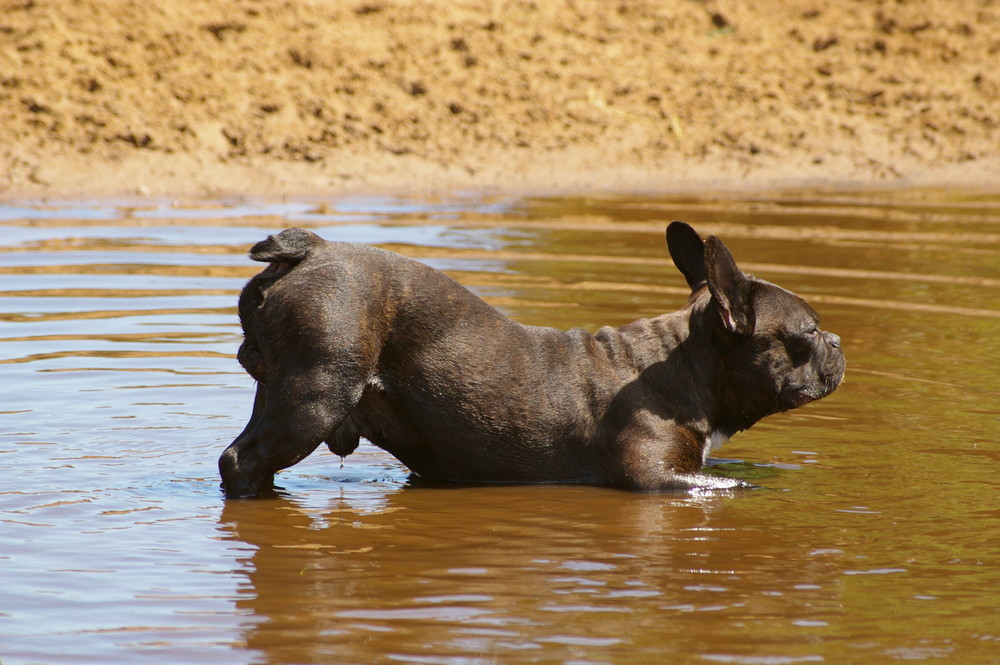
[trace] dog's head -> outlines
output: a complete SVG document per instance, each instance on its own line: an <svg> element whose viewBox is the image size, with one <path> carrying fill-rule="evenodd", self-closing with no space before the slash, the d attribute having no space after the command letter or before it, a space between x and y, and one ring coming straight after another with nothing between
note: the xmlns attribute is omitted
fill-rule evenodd
<svg viewBox="0 0 1000 665"><path fill-rule="evenodd" d="M703 241L691 227L681 222L673 222L667 229L668 248L675 263L692 289L691 335L695 343L708 345L719 361L723 377L718 411L721 422L713 424L729 434L748 427L766 415L795 408L832 393L843 379L846 364L838 335L819 329L819 316L802 298L787 290L740 271L727 247L713 235Z"/></svg>

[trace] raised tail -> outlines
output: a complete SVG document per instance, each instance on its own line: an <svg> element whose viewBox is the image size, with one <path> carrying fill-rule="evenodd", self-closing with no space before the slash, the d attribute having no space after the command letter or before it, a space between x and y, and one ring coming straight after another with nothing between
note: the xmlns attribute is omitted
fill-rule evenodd
<svg viewBox="0 0 1000 665"><path fill-rule="evenodd" d="M317 234L300 228L289 228L276 235L272 235L252 247L248 256L253 260L263 262L276 262L289 263L293 266L299 263L309 252L314 247L324 242Z"/></svg>

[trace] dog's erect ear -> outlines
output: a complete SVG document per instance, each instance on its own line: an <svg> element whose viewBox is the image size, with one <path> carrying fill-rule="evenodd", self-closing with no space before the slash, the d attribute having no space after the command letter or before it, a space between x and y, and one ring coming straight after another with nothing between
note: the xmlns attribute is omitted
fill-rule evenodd
<svg viewBox="0 0 1000 665"><path fill-rule="evenodd" d="M705 244L691 226L679 221L674 221L666 229L666 239L669 252L676 266L684 276L692 291L696 291L707 283L707 276L705 266Z"/></svg>
<svg viewBox="0 0 1000 665"><path fill-rule="evenodd" d="M752 282L737 266L731 254L724 244L716 236L709 236L705 243L705 269L710 292L718 305L723 324L728 331L741 336L753 334L755 325L755 317L752 306Z"/></svg>

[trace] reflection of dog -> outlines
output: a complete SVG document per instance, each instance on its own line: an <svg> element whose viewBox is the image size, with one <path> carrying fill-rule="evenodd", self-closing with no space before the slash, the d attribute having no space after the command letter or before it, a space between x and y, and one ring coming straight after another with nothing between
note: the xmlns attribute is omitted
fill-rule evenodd
<svg viewBox="0 0 1000 665"><path fill-rule="evenodd" d="M513 322L441 272L400 255L367 246L328 242L303 229L290 229L254 245L250 257L271 264L246 284L238 306L245 336L237 358L258 384L251 420L218 461L227 497L251 497L270 490L274 472L297 463L324 441L335 454L349 455L363 437L390 452L420 477L450 481L581 483L644 490L734 486L739 483L698 473L710 449L769 414L794 408L833 392L844 374L845 362L837 335L819 330L817 314L797 295L741 272L726 247L714 236L703 242L688 225L674 221L666 231L670 253L694 293L680 311L595 332L532 327Z"/></svg>

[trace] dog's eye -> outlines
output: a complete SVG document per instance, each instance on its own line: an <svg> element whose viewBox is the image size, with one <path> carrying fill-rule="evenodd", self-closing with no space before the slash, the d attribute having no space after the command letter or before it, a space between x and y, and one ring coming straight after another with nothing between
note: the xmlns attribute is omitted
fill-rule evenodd
<svg viewBox="0 0 1000 665"><path fill-rule="evenodd" d="M819 333L818 321L808 321L806 322L802 322L801 327L796 334L805 338L810 339Z"/></svg>
<svg viewBox="0 0 1000 665"><path fill-rule="evenodd" d="M792 335L786 343L786 349L793 364L797 366L808 361L812 354L815 344L815 336L818 332L818 328L813 327L799 334Z"/></svg>

